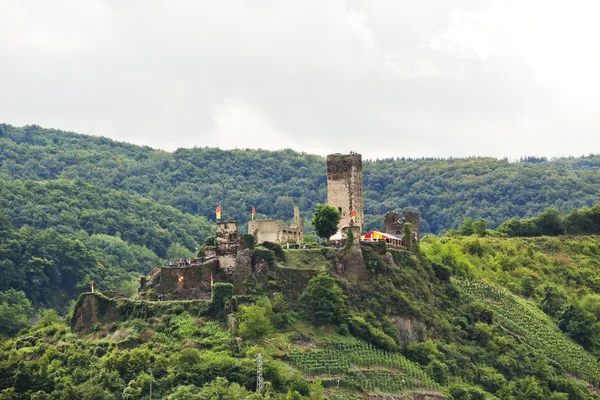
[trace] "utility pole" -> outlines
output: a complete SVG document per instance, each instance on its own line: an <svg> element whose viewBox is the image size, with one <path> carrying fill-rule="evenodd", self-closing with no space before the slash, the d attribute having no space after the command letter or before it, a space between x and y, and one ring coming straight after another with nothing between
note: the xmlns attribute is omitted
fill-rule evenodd
<svg viewBox="0 0 600 400"><path fill-rule="evenodd" d="M259 353L257 357L257 387L256 389L257 393L262 393L263 385L264 385L263 374L263 364L262 353Z"/></svg>

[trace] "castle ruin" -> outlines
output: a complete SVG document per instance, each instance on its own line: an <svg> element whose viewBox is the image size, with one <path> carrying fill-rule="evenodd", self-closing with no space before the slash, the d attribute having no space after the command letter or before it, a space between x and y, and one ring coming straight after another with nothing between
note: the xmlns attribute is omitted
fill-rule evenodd
<svg viewBox="0 0 600 400"><path fill-rule="evenodd" d="M388 212L385 216L384 222L385 228L385 233L399 237L401 237L404 233L404 226L406 222L412 223L413 239L419 242L420 238L420 218L418 213L408 211L404 211L402 214L398 212Z"/></svg>
<svg viewBox="0 0 600 400"><path fill-rule="evenodd" d="M235 269L237 255L241 242L241 236L238 231L238 225L236 221L225 221L223 222L217 222L216 231L216 254L219 261L219 266L228 276L232 276Z"/></svg>
<svg viewBox="0 0 600 400"><path fill-rule="evenodd" d="M289 227L274 219L248 221L248 236L239 233L237 221L217 221L215 246L203 246L202 253L192 260L185 260L184 265L155 267L148 277L140 280L139 294L142 299L157 295L159 299L204 299L210 296L212 282L233 282L235 294L244 294L251 275L253 284L260 282L268 286L284 285L288 292L299 294L311 277L317 274L320 266L325 266L335 273L352 281L367 280L369 275L363 256L363 246L372 245L368 242L383 240L391 246L404 246L403 234L406 221L412 224L413 240L418 241L420 237L420 222L418 213L406 211L402 213L392 212L385 215L385 233L394 237L383 237L379 231L379 237L371 240L363 238L364 208L362 166L362 156L356 153L327 155L327 203L340 211L341 215L338 232L343 251L335 250L324 252L301 248L294 251L308 251L304 255L287 258L278 244L302 242L304 227L298 207L294 207L294 219ZM319 260L320 265L305 266L305 256ZM255 243L264 245L255 248ZM276 247L281 254L275 252Z"/></svg>
<svg viewBox="0 0 600 400"><path fill-rule="evenodd" d="M294 205L294 218L292 224L288 227L282 226L280 222L272 219L262 220L252 220L248 222L248 233L253 235L257 243L270 242L283 244L291 242L295 243L299 243L303 240L304 224L300 216L298 207Z"/></svg>
<svg viewBox="0 0 600 400"><path fill-rule="evenodd" d="M354 153L345 155L337 153L327 156L327 203L340 211L341 215L339 230L351 226L358 226L362 233L362 226L364 222L364 204L362 174L362 158L360 154ZM352 212L355 212L354 222L352 218Z"/></svg>

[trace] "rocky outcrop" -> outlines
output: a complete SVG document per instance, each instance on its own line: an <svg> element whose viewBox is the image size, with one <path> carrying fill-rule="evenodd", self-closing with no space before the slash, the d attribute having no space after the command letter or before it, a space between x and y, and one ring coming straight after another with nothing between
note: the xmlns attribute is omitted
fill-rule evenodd
<svg viewBox="0 0 600 400"><path fill-rule="evenodd" d="M415 341L423 341L429 338L427 327L424 323L415 319L398 316L390 316L391 321L398 329L400 333L400 341L405 344Z"/></svg>

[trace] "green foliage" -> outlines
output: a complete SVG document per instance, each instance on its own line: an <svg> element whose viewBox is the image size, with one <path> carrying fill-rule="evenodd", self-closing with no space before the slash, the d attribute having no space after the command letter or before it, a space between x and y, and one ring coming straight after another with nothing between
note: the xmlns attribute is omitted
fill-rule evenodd
<svg viewBox="0 0 600 400"><path fill-rule="evenodd" d="M239 326L239 333L242 338L256 339L272 332L273 328L270 320L268 316L273 311L259 305L254 304L248 306L244 305L240 306L239 312L238 314L240 323Z"/></svg>
<svg viewBox="0 0 600 400"><path fill-rule="evenodd" d="M362 317L357 315L351 315L348 319L349 329L352 334L363 339L384 350L389 351L394 351L398 349L397 343L382 330L374 326Z"/></svg>
<svg viewBox="0 0 600 400"><path fill-rule="evenodd" d="M330 344L315 350L305 351L295 348L290 357L293 365L308 375L339 376L339 386L355 389L370 390L377 390L389 393L401 392L410 389L433 389L437 387L435 383L419 366L397 353L389 353L372 347L362 342L350 344L342 343Z"/></svg>
<svg viewBox="0 0 600 400"><path fill-rule="evenodd" d="M35 306L52 307L63 311L68 302L73 299L82 291L88 289L90 280L94 280L98 290L121 290L125 282L135 281L139 275L148 273L152 265L160 264L160 260L152 251L145 247L129 244L119 238L101 234L89 236L82 231L75 234L62 234L52 229L39 230L27 226L16 231L12 225L5 225L5 231L0 237L0 291L12 288L23 291Z"/></svg>
<svg viewBox="0 0 600 400"><path fill-rule="evenodd" d="M344 253L347 253L353 248L354 244L354 240L355 240L353 231L350 228L347 232L346 243L345 241L344 248Z"/></svg>
<svg viewBox="0 0 600 400"><path fill-rule="evenodd" d="M459 229L460 234L464 235L465 236L469 236L475 233L474 224L472 218L468 217L466 217Z"/></svg>
<svg viewBox="0 0 600 400"><path fill-rule="evenodd" d="M509 294L504 290L483 283L455 280L467 294L473 298L484 302L487 308L492 311L496 320L505 327L516 334L529 345L543 352L546 356L559 364L566 370L596 385L600 384L600 366L596 359L566 337L562 333L550 320L547 316L537 309L533 304ZM581 326L577 324L576 329Z"/></svg>
<svg viewBox="0 0 600 400"><path fill-rule="evenodd" d="M338 226L341 218L341 214L335 207L325 204L318 204L316 208L311 222L318 236L327 240L338 231Z"/></svg>
<svg viewBox="0 0 600 400"><path fill-rule="evenodd" d="M410 251L413 249L413 228L411 223L409 222L405 222L403 226L403 242L406 249Z"/></svg>
<svg viewBox="0 0 600 400"><path fill-rule="evenodd" d="M40 229L52 228L63 234L72 235L81 230L89 234L102 234L119 237L129 243L147 247L161 257L165 257L168 247L173 243L179 243L188 249L197 247L197 243L214 230L213 226L204 218L186 214L170 206L159 205L155 202L141 197L110 189L94 186L81 180L72 181L60 180L39 182L40 181L0 181L0 206L16 227L27 225Z"/></svg>
<svg viewBox="0 0 600 400"><path fill-rule="evenodd" d="M273 252L277 261L284 262L285 262L286 258L285 252L284 251L282 247L279 243L269 242L262 242L261 246Z"/></svg>
<svg viewBox="0 0 600 400"><path fill-rule="evenodd" d="M225 312L225 308L229 303L233 296L233 285L229 283L224 283L220 282L214 284L212 291L212 297L210 303L210 312L215 316L222 317Z"/></svg>
<svg viewBox="0 0 600 400"><path fill-rule="evenodd" d="M343 321L347 313L346 298L342 290L333 278L326 273L320 273L311 279L298 300L304 306L307 317L315 323L319 325Z"/></svg>
<svg viewBox="0 0 600 400"><path fill-rule="evenodd" d="M96 186L138 194L177 208L186 213L213 219L215 205L221 203L232 219L245 223L249 218L249 205L253 205L262 213L281 219L289 218L292 203L298 204L305 219L318 203L326 202L325 179L325 158L293 151L235 150L226 151L213 148L180 149L171 153L95 137L33 126L17 127L3 124L0 139L3 161L0 165L0 179L26 179L30 180L81 179ZM466 214L475 219L484 218L492 228L511 217L528 218L551 206L558 205L562 213L584 206L590 207L597 202L597 185L600 156L591 156L550 160L512 162L490 158L438 159L388 159L363 162L365 190L366 230L381 226L384 215L392 204L408 204L419 210L424 217L421 221L423 232L440 233L459 226ZM177 239L189 249L195 247Z"/></svg>
<svg viewBox="0 0 600 400"><path fill-rule="evenodd" d="M242 236L242 240L246 248L251 249L251 250L255 248L255 238L253 235L249 234L245 234Z"/></svg>
<svg viewBox="0 0 600 400"><path fill-rule="evenodd" d="M208 236L205 240L204 245L207 246L215 246L216 244L215 239L216 238L212 236Z"/></svg>
<svg viewBox="0 0 600 400"><path fill-rule="evenodd" d="M177 261L181 259L189 259L193 258L194 254L188 249L184 246L178 243L171 243L171 244L166 251L166 259L169 260Z"/></svg>
<svg viewBox="0 0 600 400"><path fill-rule="evenodd" d="M473 225L473 232L479 236L485 236L487 233L487 227L486 223L484 219L478 219Z"/></svg>
<svg viewBox="0 0 600 400"><path fill-rule="evenodd" d="M0 338L13 335L23 328L29 325L29 320L33 315L33 308L31 303L22 291L17 291L13 289L10 289L5 292L0 292Z"/></svg>

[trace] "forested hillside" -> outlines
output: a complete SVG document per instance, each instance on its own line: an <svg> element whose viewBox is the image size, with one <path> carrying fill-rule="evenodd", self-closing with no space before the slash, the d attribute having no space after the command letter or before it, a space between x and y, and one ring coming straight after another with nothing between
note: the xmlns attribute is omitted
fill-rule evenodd
<svg viewBox="0 0 600 400"><path fill-rule="evenodd" d="M186 214L170 206L164 206L140 196L114 190L97 187L78 179L74 181L58 180L42 181L0 180L0 206L15 226L21 227L26 225L41 229L52 228L63 234L74 234L81 230L89 234L102 234L119 237L130 243L147 247L161 257L166 257L167 250L172 243L179 243L192 251L214 232L213 226L204 218Z"/></svg>
<svg viewBox="0 0 600 400"><path fill-rule="evenodd" d="M129 295L133 294L137 287L137 278L147 273L153 265L161 264L160 258L148 248L128 243L119 238L102 234L89 235L83 231L67 234L60 233L53 229L36 229L32 227L15 228L6 216L0 212L0 292L12 289L24 292L28 300L32 302L34 307L51 307L63 312L69 301L74 299L82 291L88 289L91 280L95 280L98 286L106 290L118 290ZM20 323L13 327L14 320L10 317L4 324L0 324L0 337L18 331Z"/></svg>
<svg viewBox="0 0 600 400"><path fill-rule="evenodd" d="M47 180L52 179L81 179L96 186L135 193L188 213L214 220L214 208L220 203L223 207L223 216L245 222L250 218L250 206L255 206L260 215L286 220L292 217L293 203L298 204L304 217L309 217L316 203L326 201L325 159L321 157L291 151L235 150L227 151L211 148L180 149L172 153L117 142L107 139L30 126L19 128L0 124L0 177L7 179ZM488 158L450 159L393 159L364 162L364 178L367 228L381 227L386 211L412 207L419 210L423 218L423 230L440 233L457 227L466 216L485 219L490 227L495 227L509 218L533 216L549 206L557 207L561 212L594 204L599 200L600 170L600 156L551 160L531 158L516 163Z"/></svg>

